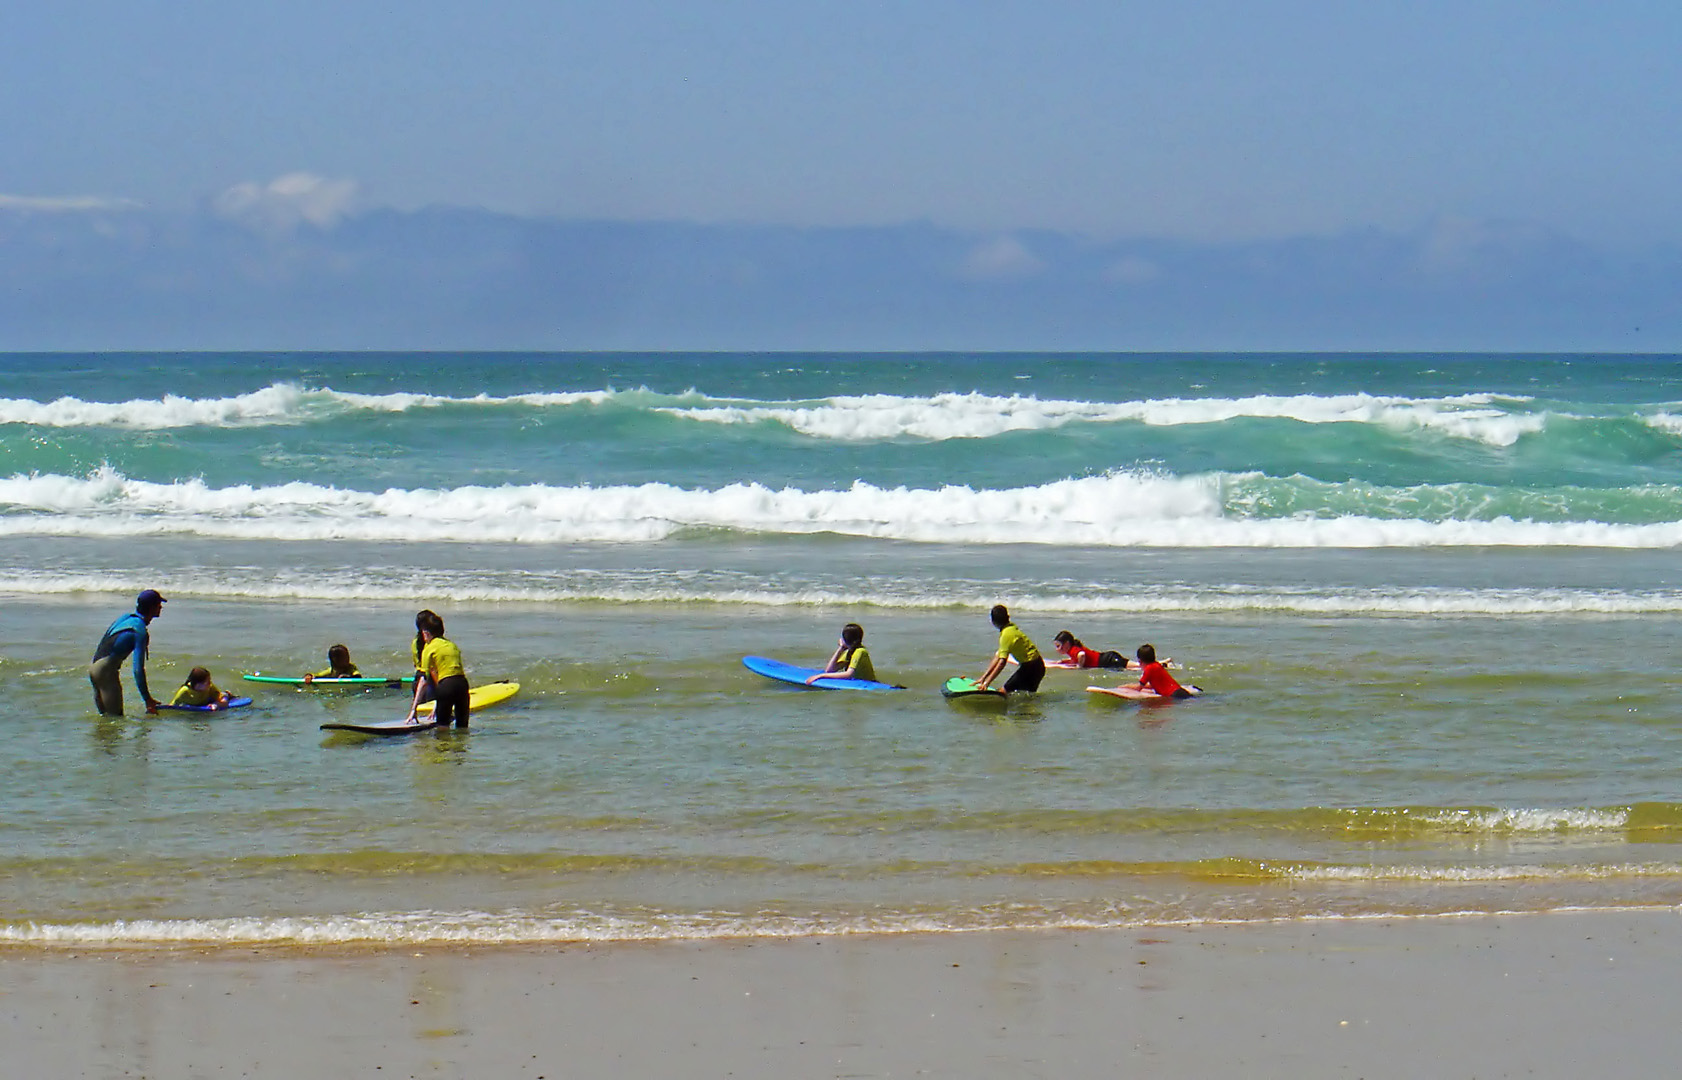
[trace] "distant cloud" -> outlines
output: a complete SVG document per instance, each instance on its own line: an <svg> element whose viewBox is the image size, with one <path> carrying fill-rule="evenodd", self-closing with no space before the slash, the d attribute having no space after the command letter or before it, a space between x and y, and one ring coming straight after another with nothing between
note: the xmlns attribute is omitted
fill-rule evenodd
<svg viewBox="0 0 1682 1080"><path fill-rule="evenodd" d="M979 281L1009 281L1037 275L1046 269L1046 263L1036 256L1015 238L1006 236L984 242L971 249L960 268L960 276Z"/></svg>
<svg viewBox="0 0 1682 1080"><path fill-rule="evenodd" d="M249 181L232 186L214 198L212 208L218 216L261 232L280 234L288 233L305 223L324 230L331 230L354 209L358 188L356 181L348 179L333 180L305 172L297 172L281 176L264 185Z"/></svg>
<svg viewBox="0 0 1682 1080"><path fill-rule="evenodd" d="M1104 272L1104 279L1113 283L1125 285L1142 285L1157 280L1161 275L1161 268L1154 262L1143 257L1130 255L1122 258L1111 264Z"/></svg>
<svg viewBox="0 0 1682 1080"><path fill-rule="evenodd" d="M1224 244L1132 236L1103 240L1044 231L977 235L923 224L833 229L530 218L459 206L408 211L361 204L354 182L299 174L231 189L184 212L135 208L110 200L0 201L0 350L148 348L842 349L1385 350L1682 350L1682 246L1655 246L1631 252L1593 247L1533 224L1444 218L1405 234L1372 230ZM95 209L122 206L123 213L39 213L33 209Z"/></svg>
<svg viewBox="0 0 1682 1080"><path fill-rule="evenodd" d="M0 209L45 213L67 213L132 210L141 208L142 204L132 199L91 196L60 196L38 197L0 194Z"/></svg>
<svg viewBox="0 0 1682 1080"><path fill-rule="evenodd" d="M1543 257L1548 250L1561 242L1561 238L1536 223L1519 221L1478 219L1444 216L1435 220L1426 228L1420 242L1416 268L1428 277L1466 279L1496 276L1511 266Z"/></svg>

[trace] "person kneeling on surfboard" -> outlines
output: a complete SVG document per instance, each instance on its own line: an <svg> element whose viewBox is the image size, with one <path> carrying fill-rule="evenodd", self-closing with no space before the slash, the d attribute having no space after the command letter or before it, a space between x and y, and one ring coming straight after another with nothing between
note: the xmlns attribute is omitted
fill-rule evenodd
<svg viewBox="0 0 1682 1080"><path fill-rule="evenodd" d="M418 708L429 689L436 706L433 716L439 727L448 726L453 718L456 727L467 727L469 723L469 688L459 648L444 636L444 624L441 618L431 611L424 611L416 615L422 648L419 654L416 692L407 721L416 723Z"/></svg>
<svg viewBox="0 0 1682 1080"><path fill-rule="evenodd" d="M211 678L210 672L205 667L193 667L184 683L175 693L170 703L171 705L206 706L225 706L230 699L230 695L216 687Z"/></svg>
<svg viewBox="0 0 1682 1080"><path fill-rule="evenodd" d="M305 684L317 679L358 678L362 677L358 668L351 660L348 648L345 644L334 644L328 649L327 656L329 667L325 671L310 673L306 673L303 677Z"/></svg>
<svg viewBox="0 0 1682 1080"><path fill-rule="evenodd" d="M1001 604L993 607L990 613L991 622L1000 632L998 652L985 674L976 684L978 689L985 690L1003 669L1008 658L1016 659L1019 666L1002 688L1008 693L1020 691L1036 692L1046 672L1045 661L1035 645L1021 630L1012 623L1006 606Z"/></svg>
<svg viewBox="0 0 1682 1080"><path fill-rule="evenodd" d="M842 628L839 647L832 656L825 670L806 678L805 683L810 685L821 679L855 679L873 682L878 681L868 652L863 645L864 632L861 624L849 623Z"/></svg>
<svg viewBox="0 0 1682 1080"><path fill-rule="evenodd" d="M1148 643L1140 646L1136 654L1141 668L1140 679L1135 689L1151 691L1164 698L1188 698L1194 696L1193 690L1188 689L1177 682L1161 663L1157 662L1156 653L1153 645Z"/></svg>

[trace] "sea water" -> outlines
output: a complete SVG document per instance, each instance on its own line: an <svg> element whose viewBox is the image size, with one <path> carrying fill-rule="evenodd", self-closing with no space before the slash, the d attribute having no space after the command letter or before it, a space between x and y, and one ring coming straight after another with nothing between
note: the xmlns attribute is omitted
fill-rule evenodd
<svg viewBox="0 0 1682 1080"><path fill-rule="evenodd" d="M1086 926L1682 904L1682 570L1682 358L1663 356L427 354L10 355L0 358L0 721L8 735L0 797L0 941L91 944L512 942ZM440 612L475 681L516 678L522 693L461 729L390 740L320 731L321 723L401 717L402 692L300 690L242 682L243 672L302 674L343 641L367 674L406 674L416 609ZM1103 650L1153 642L1203 698L1147 707L1085 692L1126 681L1116 672L1050 672L1040 693L991 708L942 700L943 680L984 670L997 642L986 612L1002 602L1044 651L1062 628ZM98 718L84 672L100 632L148 586L167 595L146 670L164 699L196 664L257 704L225 715L144 717L126 667L127 719ZM907 687L894 694L801 691L746 672L745 653L821 666L845 621L863 623L879 676Z"/></svg>

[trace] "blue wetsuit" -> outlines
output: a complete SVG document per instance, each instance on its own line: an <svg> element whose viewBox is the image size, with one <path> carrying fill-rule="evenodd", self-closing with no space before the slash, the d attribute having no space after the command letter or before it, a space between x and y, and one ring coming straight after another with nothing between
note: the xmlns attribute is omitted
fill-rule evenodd
<svg viewBox="0 0 1682 1080"><path fill-rule="evenodd" d="M145 619L137 612L130 612L114 621L99 641L92 659L97 666L104 659L109 666L120 666L122 661L132 655L134 680L144 700L151 700L144 667L149 644L149 635ZM120 713L120 697L117 704Z"/></svg>

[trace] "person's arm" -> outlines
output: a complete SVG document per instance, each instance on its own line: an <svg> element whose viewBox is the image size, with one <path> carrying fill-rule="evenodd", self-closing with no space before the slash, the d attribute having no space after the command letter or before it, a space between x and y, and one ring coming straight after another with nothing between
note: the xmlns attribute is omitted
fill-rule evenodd
<svg viewBox="0 0 1682 1080"><path fill-rule="evenodd" d="M818 678L852 678L852 668L848 669L844 672L839 669L843 657L847 651L847 645L843 640L826 665L823 671L808 677L805 681L807 685L813 684Z"/></svg>
<svg viewBox="0 0 1682 1080"><path fill-rule="evenodd" d="M856 667L849 667L842 670L830 670L814 674L807 679L806 683L810 685L821 679L851 679L856 677Z"/></svg>
<svg viewBox="0 0 1682 1080"><path fill-rule="evenodd" d="M1002 656L997 656L993 660L983 677L977 683L978 689L987 689L991 683L1002 671L1006 663L1006 658Z"/></svg>
<svg viewBox="0 0 1682 1080"><path fill-rule="evenodd" d="M148 646L148 635L143 623L135 628L135 644L132 663L133 677L145 703L147 713L156 713L161 703L150 694L145 671L145 658Z"/></svg>
<svg viewBox="0 0 1682 1080"><path fill-rule="evenodd" d="M418 707L422 700L425 688L431 680L430 659L423 650L416 663L429 665L425 668L417 667L415 682L415 691L407 719L408 723L416 721L418 717Z"/></svg>
<svg viewBox="0 0 1682 1080"><path fill-rule="evenodd" d="M806 684L810 685L820 678L851 678L853 669L849 668L842 672L839 667L848 648L845 642L842 642L830 659L823 671L809 677L805 680Z"/></svg>

